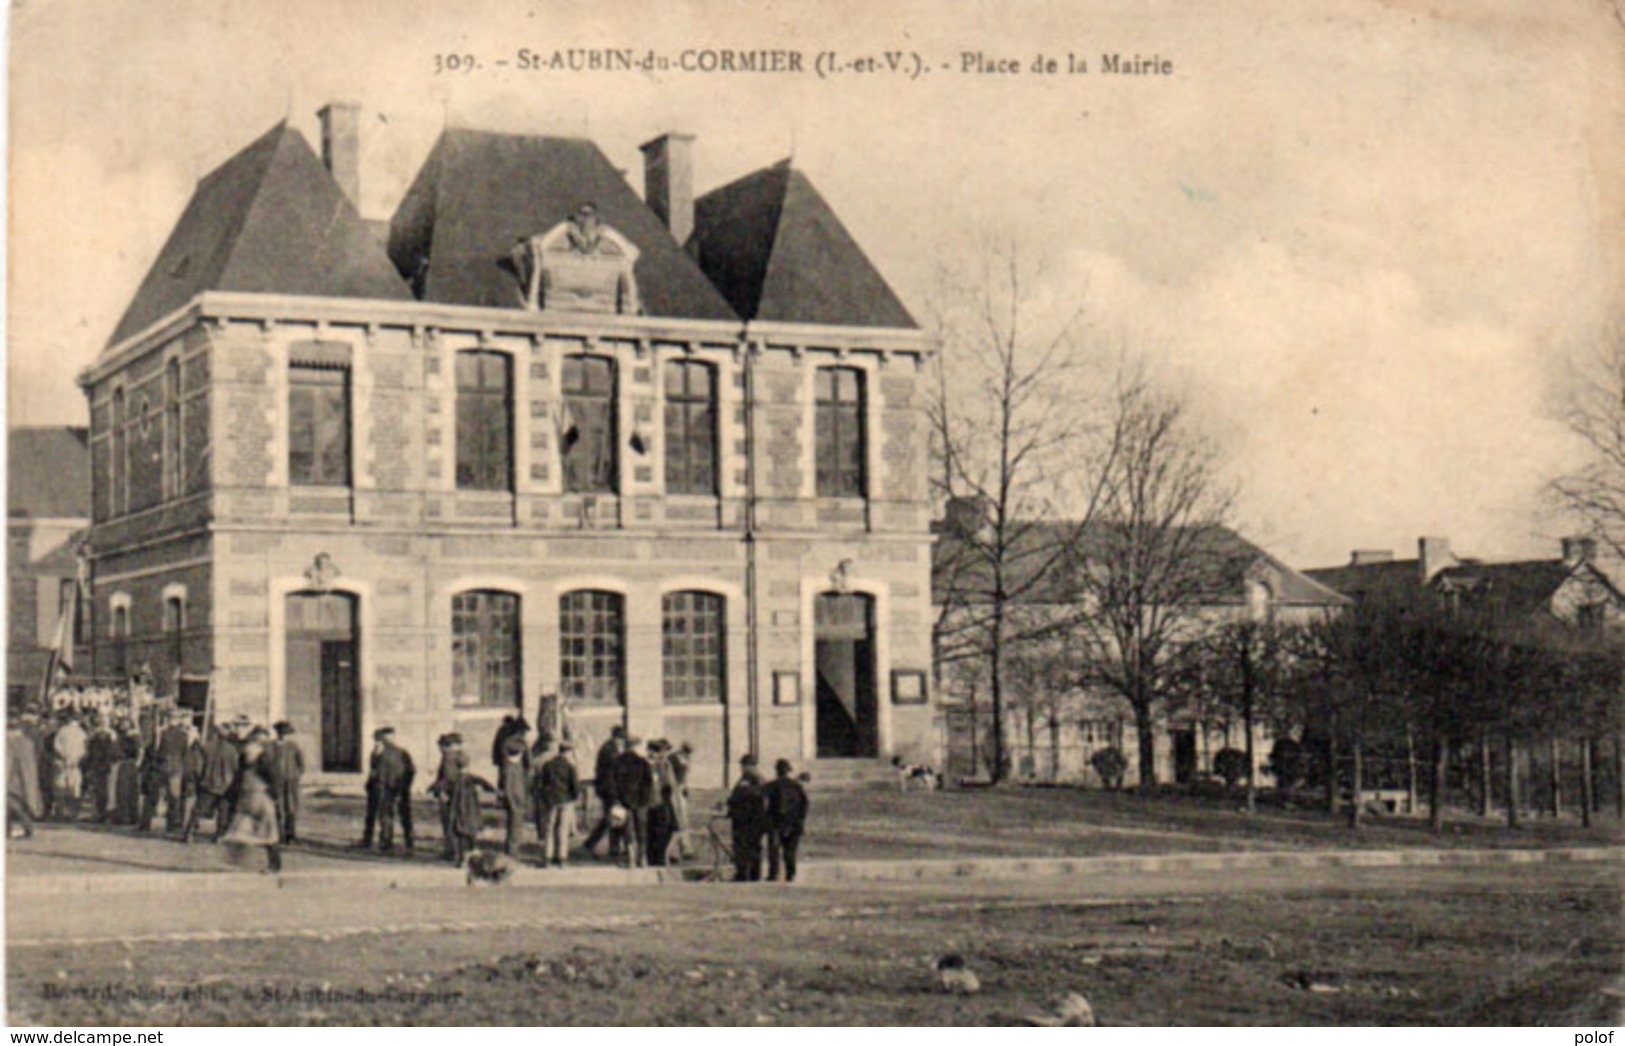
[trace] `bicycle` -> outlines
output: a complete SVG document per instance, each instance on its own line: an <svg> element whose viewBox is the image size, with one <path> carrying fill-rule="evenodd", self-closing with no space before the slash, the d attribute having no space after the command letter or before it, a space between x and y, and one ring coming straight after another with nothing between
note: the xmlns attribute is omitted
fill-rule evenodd
<svg viewBox="0 0 1625 1046"><path fill-rule="evenodd" d="M667 867L678 869L685 880L708 882L730 882L734 863L733 849L725 839L723 826L730 825L726 813L713 813L708 819L704 828L686 828L675 833L668 844L665 856Z"/></svg>

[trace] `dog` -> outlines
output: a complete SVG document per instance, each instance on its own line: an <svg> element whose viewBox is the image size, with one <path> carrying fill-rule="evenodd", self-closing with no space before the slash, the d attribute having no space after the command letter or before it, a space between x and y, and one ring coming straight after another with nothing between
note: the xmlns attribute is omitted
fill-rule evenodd
<svg viewBox="0 0 1625 1046"><path fill-rule="evenodd" d="M511 876L513 869L511 861L504 853L481 851L470 856L467 861L466 882L471 886L478 882L490 885L500 885Z"/></svg>
<svg viewBox="0 0 1625 1046"><path fill-rule="evenodd" d="M939 983L944 990L952 994L968 995L977 993L980 989L979 979L973 971L968 968L962 956L956 953L952 953L939 957L934 964Z"/></svg>
<svg viewBox="0 0 1625 1046"><path fill-rule="evenodd" d="M933 791L942 788L942 779L936 770L929 765L905 763L899 755L892 758L892 767L899 775L900 790L906 793L912 785L928 791Z"/></svg>

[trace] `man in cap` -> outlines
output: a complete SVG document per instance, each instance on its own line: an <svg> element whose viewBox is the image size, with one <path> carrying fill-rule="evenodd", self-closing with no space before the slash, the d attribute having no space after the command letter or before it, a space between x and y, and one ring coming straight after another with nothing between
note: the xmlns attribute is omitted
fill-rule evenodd
<svg viewBox="0 0 1625 1046"><path fill-rule="evenodd" d="M778 879L781 853L786 882L793 882L796 874L796 857L809 809L809 802L804 788L792 775L792 764L783 757L775 762L776 779L765 786L768 854L768 880Z"/></svg>
<svg viewBox="0 0 1625 1046"><path fill-rule="evenodd" d="M196 783L196 798L188 807L182 842L190 843L195 834L199 820L207 817L214 820L216 842L225 834L230 817L230 795L236 782L240 761L239 750L217 725L211 725L207 739L191 751L192 769Z"/></svg>
<svg viewBox="0 0 1625 1046"><path fill-rule="evenodd" d="M549 865L562 867L568 859L574 822L575 805L580 793L578 775L571 757L573 746L569 739L560 740L557 752L539 767L533 780L533 806L538 834L542 842L545 862Z"/></svg>
<svg viewBox="0 0 1625 1046"><path fill-rule="evenodd" d="M511 857L519 846L529 801L531 761L529 749L523 734L511 732L503 742L498 771L498 792L506 817L504 845L504 854Z"/></svg>
<svg viewBox="0 0 1625 1046"><path fill-rule="evenodd" d="M409 753L394 744L394 727L384 727L375 731L367 785L368 795L368 816L364 828L363 848L372 848L375 824L380 852L393 852L395 817L400 817L406 851L414 848L414 835L410 803L410 789L416 770Z"/></svg>
<svg viewBox="0 0 1625 1046"><path fill-rule="evenodd" d="M458 775L457 761L463 758L463 739L460 733L453 732L440 735L436 742L440 757L435 779L430 788L430 793L436 797L443 842L443 854L448 859L453 859L455 848L450 817L451 813L450 799L452 788Z"/></svg>
<svg viewBox="0 0 1625 1046"><path fill-rule="evenodd" d="M277 739L266 748L276 784L272 798L278 812L282 844L290 844L297 841L297 823L300 810L300 796L305 765L303 751L294 737L295 727L284 719L273 726Z"/></svg>
<svg viewBox="0 0 1625 1046"><path fill-rule="evenodd" d="M648 863L648 815L656 797L652 764L644 757L642 741L637 738L628 738L623 752L617 758L614 770L616 800L626 809L628 821L627 827L628 849L625 859L628 867L645 867Z"/></svg>
<svg viewBox="0 0 1625 1046"><path fill-rule="evenodd" d="M747 754L740 759L741 776L728 797L726 808L731 825L735 864L735 882L753 882L761 880L762 837L767 830L765 797L755 755Z"/></svg>
<svg viewBox="0 0 1625 1046"><path fill-rule="evenodd" d="M600 802L600 819L582 845L590 853L601 839L611 832L611 811L617 801L615 790L615 767L622 750L626 734L624 726L618 725L612 728L610 736L600 748L595 761L593 784L593 789ZM620 857L616 838L612 834L610 842L609 858L614 859Z"/></svg>
<svg viewBox="0 0 1625 1046"><path fill-rule="evenodd" d="M195 796L195 780L189 776L189 755L195 743L190 722L190 713L183 710L176 710L169 715L166 725L156 741L157 772L162 774L166 828L170 833L182 831L186 820L186 803Z"/></svg>

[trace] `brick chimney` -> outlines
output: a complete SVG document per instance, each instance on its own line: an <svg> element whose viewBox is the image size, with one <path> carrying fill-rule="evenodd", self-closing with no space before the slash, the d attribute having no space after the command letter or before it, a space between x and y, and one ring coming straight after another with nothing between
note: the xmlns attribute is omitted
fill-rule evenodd
<svg viewBox="0 0 1625 1046"><path fill-rule="evenodd" d="M1564 537L1561 542L1562 552L1562 559L1565 566L1572 568L1593 561L1596 555L1596 542L1594 538L1583 536Z"/></svg>
<svg viewBox="0 0 1625 1046"><path fill-rule="evenodd" d="M1357 549L1352 551L1349 565L1357 567L1392 562L1394 558L1393 550Z"/></svg>
<svg viewBox="0 0 1625 1046"><path fill-rule="evenodd" d="M331 102L318 111L322 135L321 149L323 161L335 181L358 211L361 205L360 192L359 104L352 102Z"/></svg>
<svg viewBox="0 0 1625 1046"><path fill-rule="evenodd" d="M1425 584L1444 569L1457 565L1461 562L1451 552L1448 538L1433 536L1418 538L1418 559L1421 584Z"/></svg>
<svg viewBox="0 0 1625 1046"><path fill-rule="evenodd" d="M693 135L679 132L668 132L642 145L645 174L645 198L648 205L668 228L679 245L686 244L694 230L694 201L692 162Z"/></svg>

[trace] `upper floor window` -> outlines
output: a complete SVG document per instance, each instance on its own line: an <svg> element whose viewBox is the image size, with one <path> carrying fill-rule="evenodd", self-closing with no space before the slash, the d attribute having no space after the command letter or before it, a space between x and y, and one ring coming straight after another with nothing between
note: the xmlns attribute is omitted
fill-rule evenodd
<svg viewBox="0 0 1625 1046"><path fill-rule="evenodd" d="M825 497L863 497L866 491L864 418L865 414L863 373L855 368L834 367L817 369L815 394L816 416L816 479L817 495Z"/></svg>
<svg viewBox="0 0 1625 1046"><path fill-rule="evenodd" d="M512 489L513 426L511 361L506 354L492 351L462 351L456 357L457 404L457 447L456 484L459 489L504 491Z"/></svg>
<svg viewBox="0 0 1625 1046"><path fill-rule="evenodd" d="M612 493L616 488L617 460L617 430L615 406L615 369L613 359L593 356L570 356L563 361L562 380L563 402L560 429L560 441L564 471L564 487L567 492L591 492Z"/></svg>
<svg viewBox="0 0 1625 1046"><path fill-rule="evenodd" d="M289 477L292 484L315 486L348 486L351 481L350 452L350 417L349 370L344 368L294 364L289 371Z"/></svg>
<svg viewBox="0 0 1625 1046"><path fill-rule="evenodd" d="M566 593L560 597L560 692L563 699L608 704L625 704L625 664L624 598L614 592L581 590Z"/></svg>
<svg viewBox="0 0 1625 1046"><path fill-rule="evenodd" d="M457 703L513 707L521 703L520 642L520 601L518 596L508 592L479 590L459 593L453 597L452 622L453 692Z"/></svg>
<svg viewBox="0 0 1625 1046"><path fill-rule="evenodd" d="M112 456L110 481L111 487L111 514L117 516L127 511L127 486L126 479L127 459L128 423L125 391L121 388L113 392L112 419Z"/></svg>
<svg viewBox="0 0 1625 1046"><path fill-rule="evenodd" d="M184 596L170 596L164 600L164 632L169 633L180 633L186 628L185 619L186 613Z"/></svg>
<svg viewBox="0 0 1625 1046"><path fill-rule="evenodd" d="M722 702L725 694L724 601L721 596L699 591L681 591L668 594L662 598L663 691L666 703L679 704Z"/></svg>
<svg viewBox="0 0 1625 1046"><path fill-rule="evenodd" d="M178 497L182 494L183 481L181 409L181 385L180 366L177 360L172 359L166 364L164 414L164 459L163 486L166 499Z"/></svg>
<svg viewBox="0 0 1625 1046"><path fill-rule="evenodd" d="M1595 603L1579 605L1576 609L1576 625L1581 631L1592 632L1602 631L1606 621L1606 603Z"/></svg>
<svg viewBox="0 0 1625 1046"><path fill-rule="evenodd" d="M674 360L665 367L665 429L666 489L668 493L709 495L716 493L717 422L715 370L710 365L696 361Z"/></svg>

